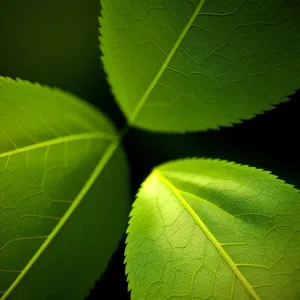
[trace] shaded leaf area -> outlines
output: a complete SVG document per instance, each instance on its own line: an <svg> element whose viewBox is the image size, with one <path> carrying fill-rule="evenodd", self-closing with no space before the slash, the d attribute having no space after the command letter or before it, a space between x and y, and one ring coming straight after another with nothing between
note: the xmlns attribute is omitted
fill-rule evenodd
<svg viewBox="0 0 300 300"><path fill-rule="evenodd" d="M224 126L229 126L273 108L273 104L287 101L287 96L295 92L300 82L299 73L300 61L299 30L300 26L298 14L300 8L298 0L278 1L253 1L239 0L231 1L191 0L187 1L173 0L140 1L136 0L109 1L102 0L102 17L100 21L101 45L104 66L114 94L118 103L131 125L154 131L165 132L184 132L214 129Z"/></svg>

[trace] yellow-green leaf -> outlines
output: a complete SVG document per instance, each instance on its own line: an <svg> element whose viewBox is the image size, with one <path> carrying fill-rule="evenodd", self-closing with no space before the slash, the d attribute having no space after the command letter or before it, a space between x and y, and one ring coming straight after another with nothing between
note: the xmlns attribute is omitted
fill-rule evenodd
<svg viewBox="0 0 300 300"><path fill-rule="evenodd" d="M52 89L20 80L15 81L11 79L0 77L0 296L1 300L8 299L65 299L84 299L105 268L121 237L126 226L129 207L128 186L128 170L123 151L119 146L119 138L109 120L100 113L76 97L56 89Z"/></svg>
<svg viewBox="0 0 300 300"><path fill-rule="evenodd" d="M234 300L252 299L281 300L299 299L300 295L300 195L298 191L268 172L219 160L199 159L188 159L168 163L155 168L143 184L139 192L132 211L128 232L126 251L126 267L132 299L147 300L211 299Z"/></svg>
<svg viewBox="0 0 300 300"><path fill-rule="evenodd" d="M131 125L150 130L169 132L180 132L204 130L221 126L229 126L273 108L274 104L287 101L287 97L300 87L300 20L299 16L300 4L299 0L268 0L264 1L226 0L102 0L101 37L101 48L104 55L103 62L114 94L119 105Z"/></svg>

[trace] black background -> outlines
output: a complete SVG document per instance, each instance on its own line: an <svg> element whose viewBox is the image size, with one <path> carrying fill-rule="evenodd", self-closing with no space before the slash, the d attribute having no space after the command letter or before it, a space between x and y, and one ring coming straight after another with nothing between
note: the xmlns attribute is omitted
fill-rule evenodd
<svg viewBox="0 0 300 300"><path fill-rule="evenodd" d="M0 7L0 75L20 78L62 88L76 94L97 107L111 118L120 130L124 127L125 121L112 96L100 61L100 51L98 45L98 17L100 13L100 0L1 0ZM300 188L299 169L300 165L299 136L300 90L290 97L290 102L277 105L277 109L265 113L236 126L219 130L182 135L172 134L156 134L135 129L131 129L123 141L130 162L132 185L132 200L140 184L146 177L154 166L171 159L189 157L201 157L220 158L265 169L271 171L282 179ZM129 299L123 262L125 236L103 276L97 282L88 299Z"/></svg>

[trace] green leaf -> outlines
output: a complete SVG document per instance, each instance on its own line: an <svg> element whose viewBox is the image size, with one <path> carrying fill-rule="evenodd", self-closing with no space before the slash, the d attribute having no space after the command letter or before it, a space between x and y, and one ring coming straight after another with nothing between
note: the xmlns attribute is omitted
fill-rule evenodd
<svg viewBox="0 0 300 300"><path fill-rule="evenodd" d="M182 299L220 299L224 300L263 299L299 299L300 295L300 195L296 189L280 180L268 172L219 160L197 159L187 159L164 164L156 168L142 185L133 208L128 233L126 251L126 270L133 299L177 300Z"/></svg>
<svg viewBox="0 0 300 300"><path fill-rule="evenodd" d="M128 170L123 151L119 146L119 138L109 120L93 108L71 95L58 90L19 80L15 81L0 76L0 299L82 299L87 296L95 281L105 269L112 254L115 250L126 226L129 208L128 185Z"/></svg>
<svg viewBox="0 0 300 300"><path fill-rule="evenodd" d="M299 18L300 2L296 0L283 1L279 0L253 1L237 0L150 0L146 1L136 0L102 0L101 35L100 39L104 66L114 94L120 107L131 125L145 129L157 131L179 132L216 129L220 126L231 126L255 115L274 108L272 105L287 101L286 97L300 87L300 23Z"/></svg>

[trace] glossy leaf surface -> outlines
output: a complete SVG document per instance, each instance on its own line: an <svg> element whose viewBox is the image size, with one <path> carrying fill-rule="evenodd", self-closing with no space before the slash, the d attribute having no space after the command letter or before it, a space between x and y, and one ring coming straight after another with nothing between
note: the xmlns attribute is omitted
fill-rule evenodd
<svg viewBox="0 0 300 300"><path fill-rule="evenodd" d="M300 25L299 20L300 2L296 0L269 0L265 1L225 0L102 0L101 36L100 40L103 54L103 61L109 80L118 103L131 125L149 130L169 132L182 132L215 129L221 126L229 126L273 108L273 104L287 101L286 96L291 95L300 85Z"/></svg>
<svg viewBox="0 0 300 300"><path fill-rule="evenodd" d="M126 252L126 266L132 299L178 300L199 299L241 300L246 299L300 299L300 195L296 189L280 180L268 172L223 161L203 159L187 159L164 164L156 168L142 185L133 208L128 232Z"/></svg>
<svg viewBox="0 0 300 300"><path fill-rule="evenodd" d="M0 296L1 300L8 299L84 299L104 270L122 235L126 225L129 208L128 193L128 171L123 151L119 147L118 137L109 120L96 110L75 97L62 91L19 80L15 81L0 76Z"/></svg>

